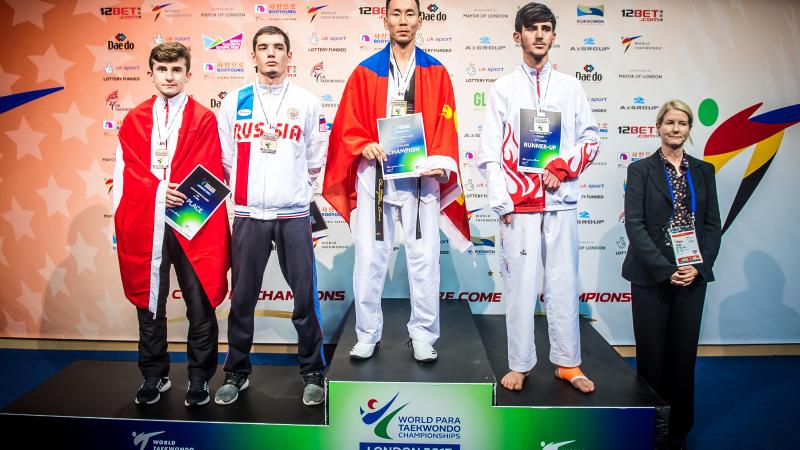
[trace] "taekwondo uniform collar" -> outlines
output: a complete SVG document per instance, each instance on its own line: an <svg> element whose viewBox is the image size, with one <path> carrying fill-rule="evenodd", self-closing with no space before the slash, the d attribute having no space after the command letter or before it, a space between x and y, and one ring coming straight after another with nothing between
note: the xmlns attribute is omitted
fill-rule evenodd
<svg viewBox="0 0 800 450"><path fill-rule="evenodd" d="M180 92L174 96L168 99L160 95L156 95L156 105L160 108L164 108L167 103L169 105L170 109L177 108L173 110L177 110L184 102L187 95L185 90Z"/></svg>
<svg viewBox="0 0 800 450"><path fill-rule="evenodd" d="M552 69L552 64L548 59L548 62L543 66L541 70L538 71L538 75L541 77L547 77L549 73ZM537 69L529 66L523 61L520 67L525 71L532 76L537 76Z"/></svg>

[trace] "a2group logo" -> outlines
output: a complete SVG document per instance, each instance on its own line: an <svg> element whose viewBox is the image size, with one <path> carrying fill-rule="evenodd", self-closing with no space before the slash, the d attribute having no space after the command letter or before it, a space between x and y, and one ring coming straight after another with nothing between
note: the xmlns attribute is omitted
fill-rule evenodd
<svg viewBox="0 0 800 450"><path fill-rule="evenodd" d="M387 440L392 439L388 433L388 428L391 421L400 411L408 405L407 403L397 408L390 412L389 411L399 395L399 391L389 402L379 408L380 402L375 399L368 400L366 406L366 411L363 407L359 407L359 410L362 422L366 425L371 425L375 424L374 431L375 435Z"/></svg>

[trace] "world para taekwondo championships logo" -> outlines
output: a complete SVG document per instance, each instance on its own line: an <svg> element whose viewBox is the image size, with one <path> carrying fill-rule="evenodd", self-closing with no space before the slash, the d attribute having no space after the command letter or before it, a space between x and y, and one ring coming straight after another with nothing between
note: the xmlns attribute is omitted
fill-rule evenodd
<svg viewBox="0 0 800 450"><path fill-rule="evenodd" d="M375 399L370 399L367 403L367 410L359 406L359 410L362 422L366 425L376 424L373 430L376 436L389 440L393 438L388 433L388 427L392 419L404 408L409 404L407 403L387 414L399 395L399 391L390 401L378 409L377 406L381 403Z"/></svg>
<svg viewBox="0 0 800 450"><path fill-rule="evenodd" d="M223 50L237 51L241 49L242 43L243 33L240 33L224 40L220 37L212 38L205 35L202 36L205 50L210 50L225 51Z"/></svg>
<svg viewBox="0 0 800 450"><path fill-rule="evenodd" d="M461 440L463 436L462 423L461 417L447 413L441 414L430 414L431 408L438 409L433 405L424 400L421 407L429 413L424 415L408 414L409 408L405 410L406 414L399 414L411 403L407 402L401 406L395 406L400 393L398 392L385 404L374 398L367 401L366 408L360 405L359 410L361 420L365 425L373 427L373 431L376 436L385 440L392 440L392 448L401 448L411 450L419 450L437 448L443 450L460 450L461 445L456 443L430 442ZM385 443L360 442L359 450L369 450L388 449ZM426 440L428 443L417 441L413 443L403 442L396 442L399 440ZM391 426L393 435L388 432Z"/></svg>
<svg viewBox="0 0 800 450"><path fill-rule="evenodd" d="M754 149L722 229L723 233L727 230L741 211L761 181L780 147L784 135L785 129L800 122L800 103L766 112L755 116L751 116L764 104L761 102L744 109L721 123L712 133L706 143L704 151L704 159L714 165L716 174L735 157L755 144ZM702 101L698 108L698 119L704 126L712 126L719 116L719 108L715 100L709 98Z"/></svg>

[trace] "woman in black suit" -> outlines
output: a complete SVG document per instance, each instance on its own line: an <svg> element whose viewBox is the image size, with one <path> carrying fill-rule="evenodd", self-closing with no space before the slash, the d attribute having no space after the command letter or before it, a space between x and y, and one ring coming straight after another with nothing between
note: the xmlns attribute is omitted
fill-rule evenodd
<svg viewBox="0 0 800 450"><path fill-rule="evenodd" d="M628 166L625 200L625 226L630 245L622 268L622 276L631 283L633 325L636 345L637 372L670 406L669 435L670 448L685 448L685 441L693 423L694 397L694 372L703 307L707 283L715 280L712 268L720 247L721 227L713 165L685 154L684 144L689 136L693 121L692 110L683 101L674 100L664 104L658 113L656 123L662 146L652 155ZM690 241L693 234L696 238L694 246Z"/></svg>

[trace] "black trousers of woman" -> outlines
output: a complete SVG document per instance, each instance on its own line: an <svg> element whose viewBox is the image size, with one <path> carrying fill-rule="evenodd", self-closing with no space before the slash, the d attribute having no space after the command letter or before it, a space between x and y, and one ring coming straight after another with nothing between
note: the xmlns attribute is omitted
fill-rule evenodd
<svg viewBox="0 0 800 450"><path fill-rule="evenodd" d="M694 416L694 382L697 351L706 287L705 283L680 288L667 282L657 286L631 285L633 326L636 343L637 372L670 406L669 433L670 447L681 448L692 427Z"/></svg>

